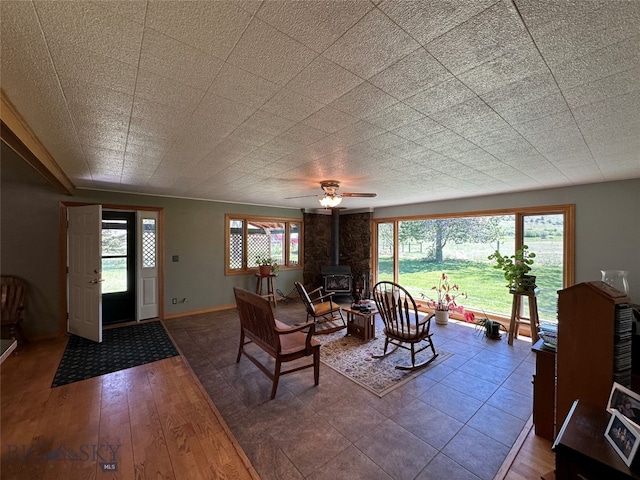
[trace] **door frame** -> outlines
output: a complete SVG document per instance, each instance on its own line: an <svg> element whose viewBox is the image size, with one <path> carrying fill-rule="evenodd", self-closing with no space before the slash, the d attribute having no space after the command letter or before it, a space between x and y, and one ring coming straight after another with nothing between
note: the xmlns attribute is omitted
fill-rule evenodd
<svg viewBox="0 0 640 480"><path fill-rule="evenodd" d="M135 320L139 320L136 315L138 298L137 293L137 260L140 247L137 238L137 212L133 211L115 210L102 209L102 216L101 231L104 232L105 226L105 222L116 219L126 221L126 228L121 229L126 231L127 237L126 253L127 283L127 290L107 293L102 292L102 319L103 325L117 325ZM127 319L114 321L112 319L115 313L122 313L123 304L128 304L130 308L126 308L128 315ZM102 262L105 259L103 250ZM102 273L104 279L104 270Z"/></svg>
<svg viewBox="0 0 640 480"><path fill-rule="evenodd" d="M59 201L59 283L60 287L59 302L59 326L58 331L60 335L65 335L67 331L68 310L67 306L68 302L67 269L68 260L67 243L67 208L74 206L94 205L99 202L79 202ZM157 212L158 218L157 241L158 263L158 318L162 320L164 317L164 247L164 209L161 207L153 207L133 205L122 205L101 203L102 208L110 210L143 211L152 211Z"/></svg>

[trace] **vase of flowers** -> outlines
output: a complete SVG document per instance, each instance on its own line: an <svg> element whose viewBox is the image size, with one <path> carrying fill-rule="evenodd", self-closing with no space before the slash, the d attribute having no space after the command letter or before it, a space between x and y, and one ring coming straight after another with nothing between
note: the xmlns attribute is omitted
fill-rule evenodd
<svg viewBox="0 0 640 480"><path fill-rule="evenodd" d="M277 275L279 268L278 262L267 255L256 255L256 263L259 268L259 272L261 276L268 276L272 274Z"/></svg>
<svg viewBox="0 0 640 480"><path fill-rule="evenodd" d="M534 261L536 254L528 251L528 245L522 245L522 247L516 251L515 255L502 255L497 250L492 254L488 256L488 260L495 260L495 264L493 268L503 270L505 280L507 280L507 287L512 291L520 293L532 290L536 287L535 283L536 277L528 274Z"/></svg>
<svg viewBox="0 0 640 480"><path fill-rule="evenodd" d="M466 298L466 293L460 292L458 284L451 284L447 275L443 272L440 277L437 285L434 286L430 289L436 293L435 298L429 298L427 302L427 306L434 309L435 313L436 324L445 325L448 323L449 312L454 311L461 313L464 311L463 307L457 303L456 298L461 297ZM423 298L426 298L423 293Z"/></svg>

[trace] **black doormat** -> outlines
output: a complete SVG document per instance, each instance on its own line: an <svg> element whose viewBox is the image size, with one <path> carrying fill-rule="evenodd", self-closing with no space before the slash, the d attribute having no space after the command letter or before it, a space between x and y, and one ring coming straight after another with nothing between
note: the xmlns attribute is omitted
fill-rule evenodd
<svg viewBox="0 0 640 480"><path fill-rule="evenodd" d="M103 331L103 343L97 343L75 335L71 335L57 371L53 380L52 387L59 386L148 363L178 355L178 352L160 321L155 321L131 326L110 329Z"/></svg>

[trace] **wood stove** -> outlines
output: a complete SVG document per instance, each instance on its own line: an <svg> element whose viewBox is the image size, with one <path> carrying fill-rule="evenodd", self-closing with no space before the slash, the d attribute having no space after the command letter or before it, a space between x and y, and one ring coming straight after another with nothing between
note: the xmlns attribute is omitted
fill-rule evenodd
<svg viewBox="0 0 640 480"><path fill-rule="evenodd" d="M324 288L325 292L329 293L333 292L337 295L352 295L353 285L353 279L350 266L346 265L333 265L329 266L322 266L321 271L323 278Z"/></svg>

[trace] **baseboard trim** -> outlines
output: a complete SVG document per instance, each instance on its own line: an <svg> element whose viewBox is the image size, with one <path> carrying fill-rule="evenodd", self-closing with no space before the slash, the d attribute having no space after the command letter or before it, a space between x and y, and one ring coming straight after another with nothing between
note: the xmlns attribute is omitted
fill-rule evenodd
<svg viewBox="0 0 640 480"><path fill-rule="evenodd" d="M533 415L531 415L521 431L519 435L495 476L494 475L494 480L504 480L515 459L533 427Z"/></svg>
<svg viewBox="0 0 640 480"><path fill-rule="evenodd" d="M233 309L237 308L235 304L231 304L229 305L225 305L214 307L189 311L185 312L181 312L167 315L165 315L163 319L169 320L170 319L174 319L194 315L210 313L225 310Z"/></svg>

